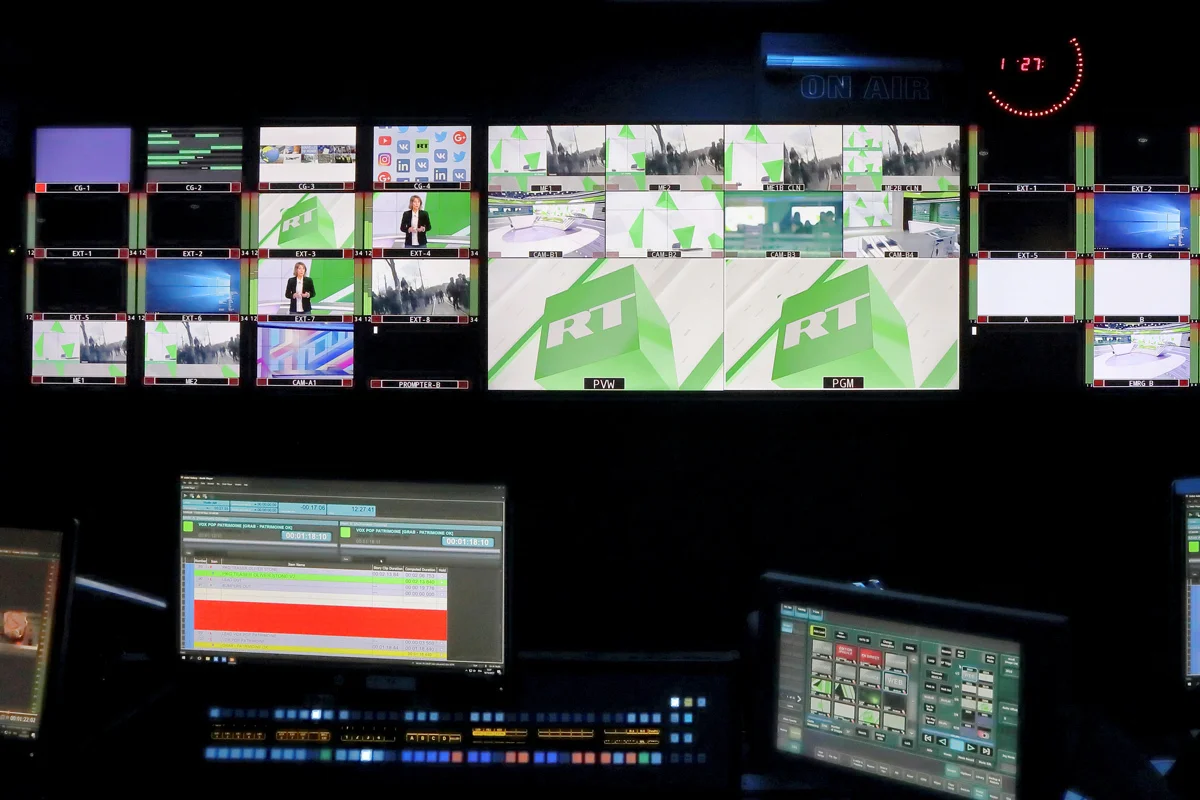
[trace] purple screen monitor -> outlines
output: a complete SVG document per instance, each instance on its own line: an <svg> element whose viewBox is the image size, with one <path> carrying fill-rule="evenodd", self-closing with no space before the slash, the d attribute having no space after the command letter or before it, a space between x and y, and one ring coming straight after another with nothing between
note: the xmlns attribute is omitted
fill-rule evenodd
<svg viewBox="0 0 1200 800"><path fill-rule="evenodd" d="M36 154L35 181L40 183L130 183L132 132L130 128L39 128L36 133Z"/></svg>

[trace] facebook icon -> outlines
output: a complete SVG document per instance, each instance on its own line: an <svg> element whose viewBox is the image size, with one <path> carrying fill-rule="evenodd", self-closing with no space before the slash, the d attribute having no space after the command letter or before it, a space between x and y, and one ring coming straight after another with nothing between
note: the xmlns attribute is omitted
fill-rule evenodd
<svg viewBox="0 0 1200 800"><path fill-rule="evenodd" d="M415 169L418 171L427 171L429 168L429 162L428 158L416 158L415 161Z"/></svg>
<svg viewBox="0 0 1200 800"><path fill-rule="evenodd" d="M397 140L397 151L400 153L407 153L411 152L411 142L408 140Z"/></svg>

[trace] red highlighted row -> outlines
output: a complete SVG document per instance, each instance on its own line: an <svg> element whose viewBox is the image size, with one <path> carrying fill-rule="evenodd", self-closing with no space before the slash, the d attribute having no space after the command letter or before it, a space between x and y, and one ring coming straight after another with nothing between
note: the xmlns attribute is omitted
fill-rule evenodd
<svg viewBox="0 0 1200 800"><path fill-rule="evenodd" d="M873 650L866 648L859 648L851 645L837 644L835 648L835 658L840 661L857 663L868 666L881 667L883 662L883 656L881 651Z"/></svg>
<svg viewBox="0 0 1200 800"><path fill-rule="evenodd" d="M206 631L233 631L250 633L430 640L446 641L448 637L448 613L443 610L333 606L197 600L193 605L194 629Z"/></svg>

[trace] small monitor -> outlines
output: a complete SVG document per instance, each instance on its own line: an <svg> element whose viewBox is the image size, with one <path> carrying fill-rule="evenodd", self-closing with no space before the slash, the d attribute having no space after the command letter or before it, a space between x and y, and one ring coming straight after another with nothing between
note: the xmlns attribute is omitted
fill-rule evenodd
<svg viewBox="0 0 1200 800"><path fill-rule="evenodd" d="M54 666L62 657L61 646L70 577L70 561L66 557L70 535L61 531L0 527L0 672L0 755L4 752L5 743L32 746L43 736L46 712L54 687Z"/></svg>
<svg viewBox="0 0 1200 800"><path fill-rule="evenodd" d="M1183 632L1184 677L1186 687L1193 692L1200 692L1200 478L1180 480L1175 483L1177 531L1179 546L1183 554Z"/></svg>
<svg viewBox="0 0 1200 800"><path fill-rule="evenodd" d="M183 660L226 666L255 662L287 662L338 667L353 665L489 675L503 674L506 651L506 490L496 485L454 485L231 477L194 473L180 478L181 623L178 648ZM284 421L283 447L302 447L303 428Z"/></svg>
<svg viewBox="0 0 1200 800"><path fill-rule="evenodd" d="M764 695L757 727L760 748L770 763L784 770L825 771L835 781L871 783L894 794L959 794L1015 800L1044 795L1034 783L1047 773L1043 766L1054 750L1042 747L1041 737L1054 738L1044 726L1054 718L1055 693L1048 683L1063 655L1048 634L1063 623L1060 618L888 592L876 592L815 580L770 574L764 578L763 642Z"/></svg>

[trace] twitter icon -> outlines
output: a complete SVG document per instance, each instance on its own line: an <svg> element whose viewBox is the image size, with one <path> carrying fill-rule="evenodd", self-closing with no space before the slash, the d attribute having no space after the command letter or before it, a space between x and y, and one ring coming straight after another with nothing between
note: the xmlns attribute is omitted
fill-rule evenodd
<svg viewBox="0 0 1200 800"><path fill-rule="evenodd" d="M466 151L456 151L453 156L456 163L461 162L465 159L466 155Z"/></svg>
<svg viewBox="0 0 1200 800"><path fill-rule="evenodd" d="M417 132L424 132L426 131L428 126L418 126L417 128Z"/></svg>
<svg viewBox="0 0 1200 800"><path fill-rule="evenodd" d="M448 134L444 131L434 133L435 141L440 142L444 142Z"/></svg>
<svg viewBox="0 0 1200 800"><path fill-rule="evenodd" d="M401 133L405 133L409 130L409 126L399 126L397 130Z"/></svg>

